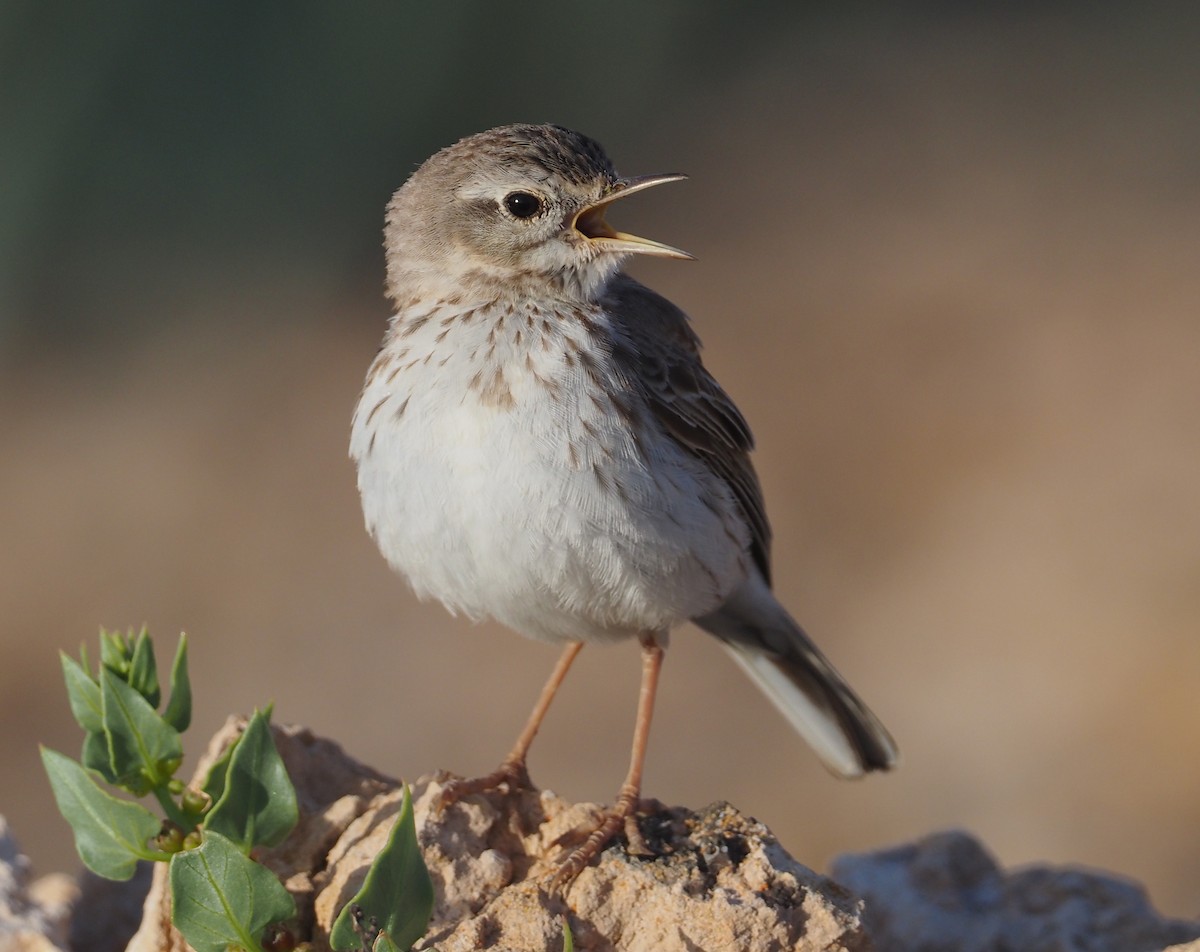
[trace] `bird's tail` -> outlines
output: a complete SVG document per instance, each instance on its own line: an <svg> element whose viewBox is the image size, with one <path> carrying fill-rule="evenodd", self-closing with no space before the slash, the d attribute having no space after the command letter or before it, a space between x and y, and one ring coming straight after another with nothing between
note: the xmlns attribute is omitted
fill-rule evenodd
<svg viewBox="0 0 1200 952"><path fill-rule="evenodd" d="M701 627L720 638L743 669L767 695L793 727L809 742L829 769L842 777L853 778L870 771L891 769L898 761L898 749L891 735L771 593L765 582L756 576L745 583L717 611L693 620Z"/></svg>

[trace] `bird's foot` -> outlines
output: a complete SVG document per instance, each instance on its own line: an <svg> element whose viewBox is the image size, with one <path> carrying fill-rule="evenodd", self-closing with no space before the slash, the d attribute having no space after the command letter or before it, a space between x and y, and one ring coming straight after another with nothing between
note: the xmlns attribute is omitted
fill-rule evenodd
<svg viewBox="0 0 1200 952"><path fill-rule="evenodd" d="M630 855L651 856L655 853L647 844L639 828L636 815L642 803L637 789L623 788L612 807L605 811L599 822L587 835L583 843L570 852L543 880L543 886L553 895L560 895L566 891L578 876L595 857L599 855L618 833L624 830Z"/></svg>
<svg viewBox="0 0 1200 952"><path fill-rule="evenodd" d="M511 793L523 789L531 789L532 785L524 760L506 760L498 769L484 776L470 779L458 778L450 781L442 788L434 808L438 814L464 797L474 794L494 791L504 787Z"/></svg>

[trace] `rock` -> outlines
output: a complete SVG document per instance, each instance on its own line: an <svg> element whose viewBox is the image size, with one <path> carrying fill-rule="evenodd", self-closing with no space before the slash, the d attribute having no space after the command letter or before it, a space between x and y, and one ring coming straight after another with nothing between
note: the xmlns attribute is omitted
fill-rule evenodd
<svg viewBox="0 0 1200 952"><path fill-rule="evenodd" d="M0 952L64 952L68 947L67 931L69 914L79 890L71 877L55 874L31 882L31 865L11 834L6 820L0 815Z"/></svg>
<svg viewBox="0 0 1200 952"><path fill-rule="evenodd" d="M133 878L125 882L106 880L84 869L78 877L79 894L70 920L69 945L76 952L122 952L139 927L142 917L144 901L151 885L154 869L158 864L140 862Z"/></svg>
<svg viewBox="0 0 1200 952"><path fill-rule="evenodd" d="M538 885L562 850L558 843L598 813L595 804L572 805L549 792L525 791L469 797L438 818L430 808L444 784L428 777L414 784L414 813L423 852L435 884L436 908L423 948L460 952L479 949L542 950L561 948L564 918L570 923L577 950L687 952L698 950L867 950L855 900L833 882L801 866L786 853L763 825L720 803L696 814L681 808L660 808L641 818L642 832L656 856L632 857L620 846L611 847L581 874L564 898L551 897ZM337 912L355 892L372 857L383 847L401 796L395 793L356 821L330 857L328 882L316 901L318 930L327 933Z"/></svg>
<svg viewBox="0 0 1200 952"><path fill-rule="evenodd" d="M561 949L564 920L569 920L579 952L687 952L734 949L750 952L865 952L869 947L859 920L858 902L838 885L793 861L764 826L722 803L695 814L682 809L659 809L642 819L642 832L657 854L649 858L630 857L620 845L609 847L562 898L550 897L537 883L563 849L559 844L600 809L593 804L572 805L548 792L524 791L468 797L438 817L429 809L445 777L420 779L413 784L415 819L424 856L435 885L436 905L429 933L420 947L455 952L486 948L511 952ZM359 887L369 864L384 844L402 800L402 786L352 761L337 746L300 728L275 728L274 737L301 799L302 822L286 843L257 857L280 875L300 907L301 938L312 936L317 952L324 952L335 916ZM165 866L158 867L141 928L128 948L133 952L188 949L170 926ZM236 735L242 722L231 722L214 738L198 776Z"/></svg>
<svg viewBox="0 0 1200 952"><path fill-rule="evenodd" d="M417 948L442 952L561 950L564 921L569 923L579 952L833 952L999 952L1200 952L1200 924L1163 919L1137 885L1098 872L1040 867L1004 872L979 843L964 833L943 833L894 849L837 859L832 881L796 863L763 825L721 802L698 812L649 804L638 823L652 855L631 855L619 841L601 854L563 897L552 897L539 887L540 879L600 807L569 803L550 792L530 790L467 797L438 816L431 808L447 777L418 779L412 787L417 835L435 887L435 907L428 934ZM328 952L328 934L336 915L353 895L391 830L403 796L401 784L353 761L336 745L298 727L274 727L274 737L299 793L302 822L284 844L257 857L281 876L300 908L297 939L311 939L315 952ZM170 929L165 867L158 865L132 952L184 952L188 946ZM231 720L211 744L201 771L236 737L244 722ZM40 945L11 947L46 952L60 948L61 929ZM90 946L75 944L75 952L97 952ZM94 914L82 905L75 916Z"/></svg>
<svg viewBox="0 0 1200 952"><path fill-rule="evenodd" d="M832 876L865 900L864 920L879 952L991 952L1002 948L1030 952L1160 952L1170 945L1172 952L1200 952L1200 923L1165 919L1154 910L1141 887L1129 881L1094 871L1037 866L1004 873L980 843L963 832L932 834L914 844L867 854L841 856L833 863Z"/></svg>

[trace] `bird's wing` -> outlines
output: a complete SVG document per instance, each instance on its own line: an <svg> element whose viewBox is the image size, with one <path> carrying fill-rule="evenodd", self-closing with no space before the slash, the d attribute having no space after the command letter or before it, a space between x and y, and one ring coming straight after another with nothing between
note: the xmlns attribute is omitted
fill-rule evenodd
<svg viewBox="0 0 1200 952"><path fill-rule="evenodd" d="M700 361L700 341L690 327L687 316L669 301L623 274L613 281L606 292L605 309L618 318L628 340L614 342L612 356L633 387L640 391L652 413L670 437L700 460L728 485L742 510L751 534L751 553L766 582L770 585L770 530L759 482L748 453L753 449L753 436L742 414Z"/></svg>

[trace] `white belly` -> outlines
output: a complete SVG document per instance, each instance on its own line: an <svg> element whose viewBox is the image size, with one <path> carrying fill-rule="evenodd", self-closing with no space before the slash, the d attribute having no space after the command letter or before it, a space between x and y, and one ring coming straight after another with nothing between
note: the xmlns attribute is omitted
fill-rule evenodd
<svg viewBox="0 0 1200 952"><path fill-rule="evenodd" d="M597 640L662 630L715 608L746 575L748 538L728 490L695 459L655 429L638 445L603 390L621 387L602 358L588 375L567 353L572 330L556 328L553 346L533 345L529 337L486 336L489 325L453 326L449 335L435 318L410 335L391 339L382 353L394 356L369 378L356 412L351 444L368 529L391 565L405 575L418 595L440 599L449 610L477 618L491 616L525 634L547 640ZM493 368L498 360L502 373L478 376L481 367ZM492 361L480 360L489 345Z"/></svg>

